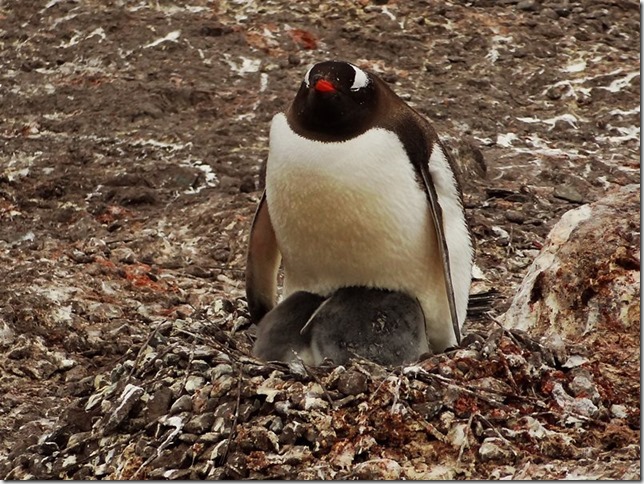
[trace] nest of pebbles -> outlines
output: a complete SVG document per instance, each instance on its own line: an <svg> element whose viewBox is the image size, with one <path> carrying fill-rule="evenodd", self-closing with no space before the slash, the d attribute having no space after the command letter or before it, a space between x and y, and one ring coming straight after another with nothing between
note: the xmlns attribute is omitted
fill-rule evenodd
<svg viewBox="0 0 644 484"><path fill-rule="evenodd" d="M562 340L538 341L517 330L494 329L488 334L468 333L460 347L406 367L383 367L362 359L343 366L308 367L298 361L291 364L263 363L249 356L252 338L242 301L221 301L204 311L187 318L157 324L143 344L130 349L111 372L88 379L82 399L65 411L52 430L34 442L18 445L3 465L2 474L8 479L301 479L431 479L525 477L561 477L570 473L570 466L542 468L538 464L564 458L591 476L598 465L607 472L601 461L623 459L625 467L639 451L639 447L618 445L630 442L629 419L637 419L640 413L610 401L610 390L603 387L584 357L570 354ZM611 465L614 478L628 476L630 470Z"/></svg>

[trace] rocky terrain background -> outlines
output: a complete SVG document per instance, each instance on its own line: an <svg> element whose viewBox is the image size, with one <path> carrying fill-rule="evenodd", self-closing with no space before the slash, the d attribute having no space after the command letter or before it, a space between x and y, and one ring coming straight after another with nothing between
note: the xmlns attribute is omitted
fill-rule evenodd
<svg viewBox="0 0 644 484"><path fill-rule="evenodd" d="M433 478L640 478L639 308L639 224L640 143L640 6L631 0L387 1L288 2L282 1L7 1L0 6L0 476L4 478ZM244 255L249 225L260 193L270 118L289 104L309 63L332 58L348 60L380 74L408 102L433 121L463 169L466 208L476 243L477 267L472 292L494 298L468 321L464 346L406 368L381 368L362 360L340 368L263 365L248 356L255 329L248 323L243 290ZM561 255L587 268L606 255L605 271L588 271L565 282L591 287L566 307L566 322L589 321L587 308L606 300L599 283L622 285L631 298L614 308L598 309L590 331L544 332L542 311L533 326L521 327L523 304L554 307L547 291L560 279L530 264L555 242L545 237L563 214L574 208L605 217L611 238L588 239L589 248ZM512 305L513 330L498 324L528 272L533 275L528 298ZM597 235L604 225L598 224L584 232ZM603 205L604 196L626 196Z"/></svg>

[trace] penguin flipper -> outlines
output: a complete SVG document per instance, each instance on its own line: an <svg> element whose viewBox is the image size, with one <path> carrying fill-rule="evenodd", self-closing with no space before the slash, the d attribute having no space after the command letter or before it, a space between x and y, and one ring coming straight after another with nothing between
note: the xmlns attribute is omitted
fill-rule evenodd
<svg viewBox="0 0 644 484"><path fill-rule="evenodd" d="M456 306L454 289L449 258L449 251L444 227L443 214L436 190L429 168L428 162L421 164L420 171L428 198L430 210L442 263L445 283L446 294L449 307L450 316L457 344L461 343L461 335ZM449 156L439 140L433 143L432 149L440 149L446 157Z"/></svg>
<svg viewBox="0 0 644 484"><path fill-rule="evenodd" d="M255 214L250 233L246 267L246 294L251 321L256 323L274 307L277 297L277 275L281 259L274 230L271 221L266 198L266 192L264 191Z"/></svg>

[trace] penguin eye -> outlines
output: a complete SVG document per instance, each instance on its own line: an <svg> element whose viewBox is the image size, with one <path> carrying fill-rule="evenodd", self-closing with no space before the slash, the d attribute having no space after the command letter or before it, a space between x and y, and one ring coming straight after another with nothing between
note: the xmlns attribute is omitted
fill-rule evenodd
<svg viewBox="0 0 644 484"><path fill-rule="evenodd" d="M370 81L367 73L350 63L354 70L354 78L353 83L350 88L351 91L356 91L361 89L367 86Z"/></svg>
<svg viewBox="0 0 644 484"><path fill-rule="evenodd" d="M310 73L314 66L310 68L309 68L306 73L304 77L304 82L307 88L310 87Z"/></svg>

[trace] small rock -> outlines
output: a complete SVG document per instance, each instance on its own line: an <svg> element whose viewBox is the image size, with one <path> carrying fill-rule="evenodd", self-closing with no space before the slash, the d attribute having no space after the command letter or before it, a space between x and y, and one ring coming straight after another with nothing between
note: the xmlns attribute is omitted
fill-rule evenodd
<svg viewBox="0 0 644 484"><path fill-rule="evenodd" d="M206 431L211 429L215 421L215 417L214 413L208 412L194 417L187 422L184 427L184 430L189 433L201 434Z"/></svg>
<svg viewBox="0 0 644 484"><path fill-rule="evenodd" d="M447 433L451 428L456 418L454 413L450 411L444 411L440 416L437 424L437 428L443 433Z"/></svg>
<svg viewBox="0 0 644 484"><path fill-rule="evenodd" d="M174 402L170 408L170 415L174 415L178 413L185 412L192 412L193 406L192 399L190 395L183 395Z"/></svg>
<svg viewBox="0 0 644 484"><path fill-rule="evenodd" d="M583 203L584 199L583 195L571 185L559 185L554 189L553 196L556 198L562 199L570 202L577 203Z"/></svg>
<svg viewBox="0 0 644 484"><path fill-rule="evenodd" d="M582 370L582 374L577 374L570 383L570 388L574 396L585 396L589 398L594 402L598 402L600 397L596 386L592 380L592 377L589 372Z"/></svg>
<svg viewBox="0 0 644 484"><path fill-rule="evenodd" d="M539 4L534 0L522 0L517 3L517 7L519 10L528 11L535 11L539 9Z"/></svg>
<svg viewBox="0 0 644 484"><path fill-rule="evenodd" d="M305 425L299 422L295 421L291 421L286 424L283 428L279 436L279 443L283 445L293 445L297 439L303 436L306 430Z"/></svg>
<svg viewBox="0 0 644 484"><path fill-rule="evenodd" d="M591 418L597 415L599 411L598 407L588 398L584 397L572 398L564 389L561 384L557 382L553 385L552 394L556 402L565 412L574 416L579 415Z"/></svg>
<svg viewBox="0 0 644 484"><path fill-rule="evenodd" d="M169 408L172 397L172 393L170 389L166 387L161 387L155 391L147 405L147 413L148 421L151 422L163 415L167 413Z"/></svg>
<svg viewBox="0 0 644 484"><path fill-rule="evenodd" d="M562 365L563 368L565 368L569 369L578 367L584 364L589 362L590 361L586 358L582 356L578 355L571 355Z"/></svg>
<svg viewBox="0 0 644 484"><path fill-rule="evenodd" d="M67 443L67 450L78 446L86 441L91 437L92 433L88 431L89 432L81 432L71 435Z"/></svg>
<svg viewBox="0 0 644 484"><path fill-rule="evenodd" d="M256 426L258 427L252 427L240 442L241 448L246 451L260 450L266 452L277 452L279 448L279 442L275 433L263 427Z"/></svg>
<svg viewBox="0 0 644 484"><path fill-rule="evenodd" d="M295 66L299 65L301 62L301 58L296 54L290 54L288 57L288 61L290 65Z"/></svg>
<svg viewBox="0 0 644 484"><path fill-rule="evenodd" d="M610 408L611 415L615 418L624 419L628 418L628 414L626 406L617 404L613 404Z"/></svg>
<svg viewBox="0 0 644 484"><path fill-rule="evenodd" d="M187 448L185 444L180 444L179 446L165 449L159 452L156 458L153 459L150 463L150 468L167 469L174 469L183 467L186 462L186 450Z"/></svg>
<svg viewBox="0 0 644 484"><path fill-rule="evenodd" d="M553 20L558 20L559 16L559 15L554 9L547 7L546 7L541 10L540 14L544 17Z"/></svg>
<svg viewBox="0 0 644 484"><path fill-rule="evenodd" d="M478 353L481 349L485 343L485 339L481 335L474 333L467 333L463 338L461 342L461 347L473 350Z"/></svg>
<svg viewBox="0 0 644 484"><path fill-rule="evenodd" d="M115 257L117 261L122 263L131 264L135 263L137 260L135 253L129 248L125 247L118 248L112 249L111 254L114 259Z"/></svg>
<svg viewBox="0 0 644 484"><path fill-rule="evenodd" d="M213 387L210 396L214 398L218 398L229 393L231 390L237 383L233 377L226 375L212 381Z"/></svg>
<svg viewBox="0 0 644 484"><path fill-rule="evenodd" d="M412 405L412 409L420 415L426 420L431 420L439 413L443 406L443 403L440 401L436 401L432 402L425 402L417 403Z"/></svg>
<svg viewBox="0 0 644 484"><path fill-rule="evenodd" d="M143 388L128 383L124 389L118 401L116 406L105 425L104 432L108 433L112 431L125 420L134 406L140 399L144 392Z"/></svg>
<svg viewBox="0 0 644 484"><path fill-rule="evenodd" d="M500 438L491 437L485 439L478 451L479 457L484 461L501 460L506 461L512 459L513 453L507 448L507 444Z"/></svg>
<svg viewBox="0 0 644 484"><path fill-rule="evenodd" d="M210 460L214 462L218 462L227 453L228 449L228 440L222 440L216 445L215 445L211 452L210 456Z"/></svg>
<svg viewBox="0 0 644 484"><path fill-rule="evenodd" d="M193 371L200 373L204 373L211 369L210 365L206 362L206 361L198 359L194 359L191 363L191 367Z"/></svg>
<svg viewBox="0 0 644 484"><path fill-rule="evenodd" d="M506 219L511 222L515 223L522 224L525 222L525 215L521 212L513 210L508 210L505 214Z"/></svg>
<svg viewBox="0 0 644 484"><path fill-rule="evenodd" d="M467 436L468 428L467 423L460 423L452 426L446 436L446 441L450 443L453 447L458 449L465 445L467 441Z"/></svg>
<svg viewBox="0 0 644 484"><path fill-rule="evenodd" d="M362 373L355 371L348 371L339 376L337 383L337 389L345 395L355 395L366 392L368 386L368 381L367 376Z"/></svg>
<svg viewBox="0 0 644 484"><path fill-rule="evenodd" d="M352 477L362 480L400 480L402 473L402 469L399 463L392 459L381 458L370 460L360 463L353 468Z"/></svg>
<svg viewBox="0 0 644 484"><path fill-rule="evenodd" d="M205 378L198 376L192 375L187 378L185 385L185 390L191 394L200 389L204 386L205 382Z"/></svg>
<svg viewBox="0 0 644 484"><path fill-rule="evenodd" d="M210 374L210 378L212 382L217 380L224 375L233 375L233 367L229 364L220 364L211 369Z"/></svg>
<svg viewBox="0 0 644 484"><path fill-rule="evenodd" d="M206 433L202 433L199 437L199 441L207 443L215 443L219 442L222 438L221 434L217 432L204 432Z"/></svg>
<svg viewBox="0 0 644 484"><path fill-rule="evenodd" d="M178 436L178 440L181 442L192 444L194 443L198 440L199 436L194 433L182 433Z"/></svg>

